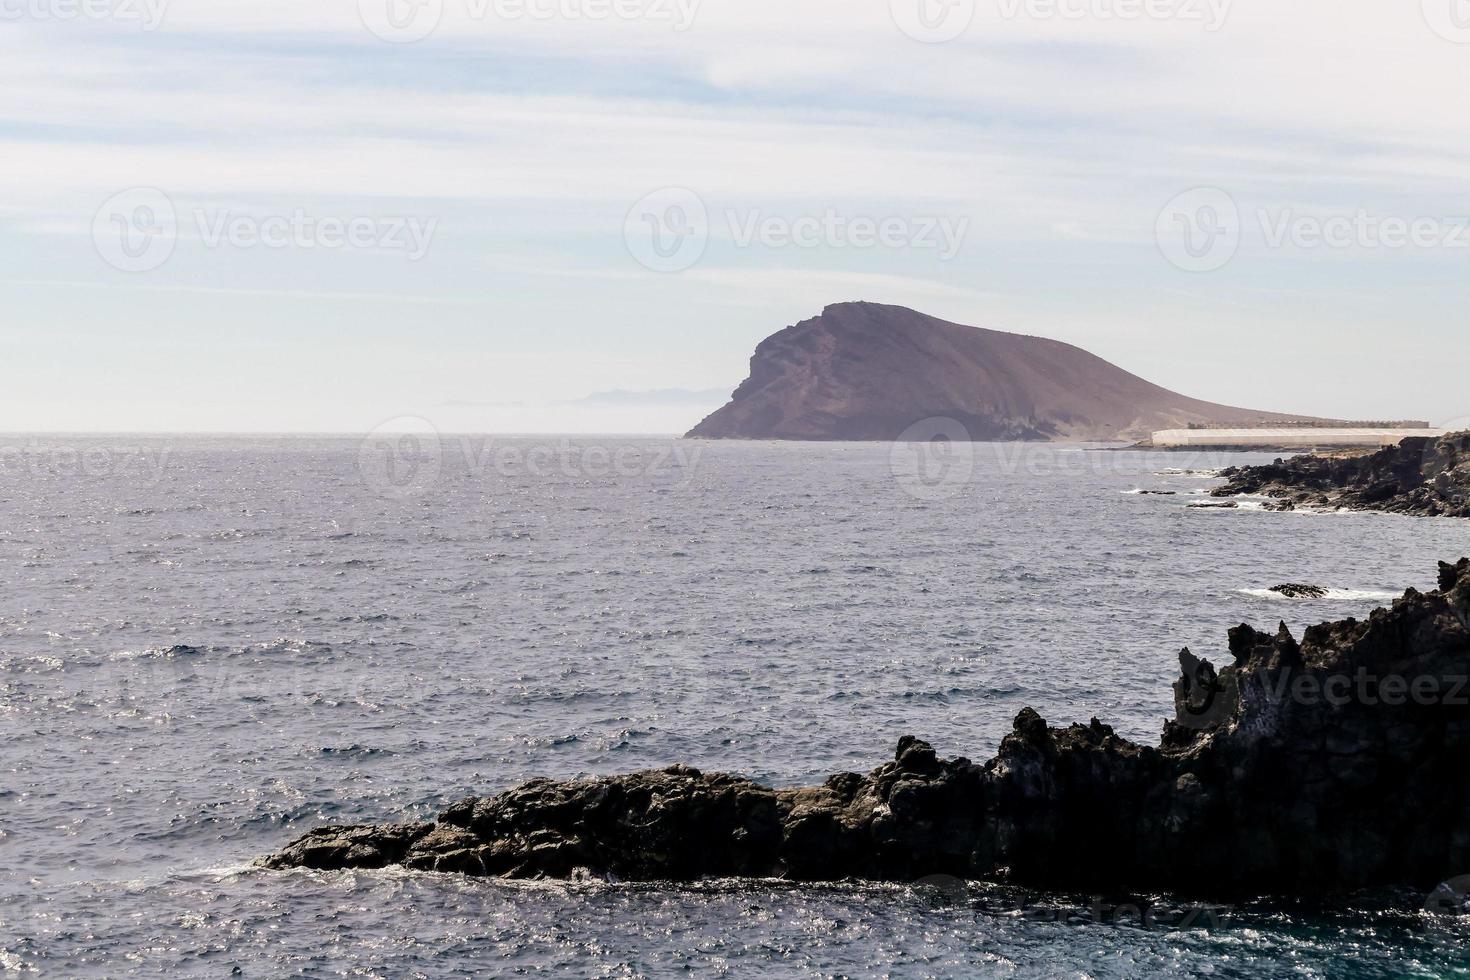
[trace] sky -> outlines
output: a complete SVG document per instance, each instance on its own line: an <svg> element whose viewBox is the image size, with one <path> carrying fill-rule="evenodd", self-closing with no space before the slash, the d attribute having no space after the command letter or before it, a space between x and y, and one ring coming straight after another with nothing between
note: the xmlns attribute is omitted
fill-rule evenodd
<svg viewBox="0 0 1470 980"><path fill-rule="evenodd" d="M761 338L844 300L896 303L959 322L1066 340L1160 384L1212 401L1304 414L1449 422L1470 418L1466 333L1470 285L1470 4L1467 0L517 0L0 0L0 431L366 432L408 417L459 432L682 432L726 399Z"/></svg>

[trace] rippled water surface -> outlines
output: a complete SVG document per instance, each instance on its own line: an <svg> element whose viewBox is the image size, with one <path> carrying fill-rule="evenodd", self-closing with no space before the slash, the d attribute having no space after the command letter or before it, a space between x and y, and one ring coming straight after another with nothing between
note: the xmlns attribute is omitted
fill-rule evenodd
<svg viewBox="0 0 1470 980"><path fill-rule="evenodd" d="M607 883L511 885L431 875L263 873L247 865L318 822L418 819L465 795L493 793L535 775L571 777L688 762L791 785L883 762L901 734L921 734L947 755L989 756L1025 704L1059 725L1099 716L1133 739L1157 739L1182 645L1220 662L1227 626L1361 616L1407 587L1432 588L1436 561L1470 554L1470 523L1370 515L1317 515L1187 509L1210 478L1175 470L1219 465L1222 459L1002 445L939 461L882 445L706 444L645 440L443 438L405 454L347 439L75 439L7 437L0 452L0 969L63 976L485 975L548 972L587 977L706 973L850 976L1436 976L1469 969L1470 928L1420 912L1422 894L1369 895L1329 909L1263 902L1208 912L1130 897L1040 896L987 886L794 888L771 882L640 888ZM1331 587L1328 600L1292 603L1261 591L1286 581Z"/></svg>

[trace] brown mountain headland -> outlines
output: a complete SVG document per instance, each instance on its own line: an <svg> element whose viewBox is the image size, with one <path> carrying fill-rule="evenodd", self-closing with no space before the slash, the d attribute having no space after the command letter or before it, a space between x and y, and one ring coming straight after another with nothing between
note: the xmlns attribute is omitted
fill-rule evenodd
<svg viewBox="0 0 1470 980"><path fill-rule="evenodd" d="M857 302L828 306L821 315L782 330L760 343L751 361L751 374L728 403L687 433L690 438L882 441L899 439L916 424L932 418L954 419L976 440L1135 440L1161 429L1205 425L1291 424L1322 420L1215 404L1185 396L1144 380L1080 348L1058 341L960 325L897 306Z"/></svg>

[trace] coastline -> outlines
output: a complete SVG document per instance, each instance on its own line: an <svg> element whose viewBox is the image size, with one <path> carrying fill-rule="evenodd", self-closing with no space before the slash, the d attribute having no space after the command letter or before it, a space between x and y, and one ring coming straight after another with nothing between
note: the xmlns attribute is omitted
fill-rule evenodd
<svg viewBox="0 0 1470 980"><path fill-rule="evenodd" d="M1279 500L1269 509L1290 511L1300 508L1375 511L1417 516L1470 518L1470 431L1433 438L1412 438L1369 455L1339 456L1303 455L1261 466L1232 467L1221 472L1227 483L1210 491L1213 497L1261 496Z"/></svg>
<svg viewBox="0 0 1470 980"><path fill-rule="evenodd" d="M1174 712L1157 747L1132 744L1098 721L1053 729L1031 708L1022 709L996 757L980 766L964 758L941 760L929 744L910 735L900 741L894 760L867 774L839 773L816 786L777 791L741 777L679 766L582 782L538 779L493 798L466 798L429 823L317 828L260 863L270 869L405 868L511 879L567 878L586 873L636 881L686 881L720 877L913 881L936 874L1049 888L1153 889L1204 897L1341 894L1369 886L1431 887L1470 864L1470 800L1446 799L1470 740L1470 558L1439 567L1440 590L1425 594L1412 590L1364 622L1351 619L1310 627L1298 641L1283 624L1273 636L1242 625L1229 631L1232 662L1221 670L1183 649Z"/></svg>

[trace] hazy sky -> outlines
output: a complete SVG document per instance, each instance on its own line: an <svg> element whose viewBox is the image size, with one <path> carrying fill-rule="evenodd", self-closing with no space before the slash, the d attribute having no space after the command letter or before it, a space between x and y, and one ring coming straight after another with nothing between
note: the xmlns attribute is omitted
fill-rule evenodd
<svg viewBox="0 0 1470 980"><path fill-rule="evenodd" d="M372 0L0 0L0 430L364 431L404 415L460 431L682 431L743 378L755 342L837 300L902 303L952 320L1069 340L1161 384L1207 399L1281 411L1445 421L1470 415L1466 330L1470 296L1470 2L1458 0ZM651 398L589 394L649 390Z"/></svg>

